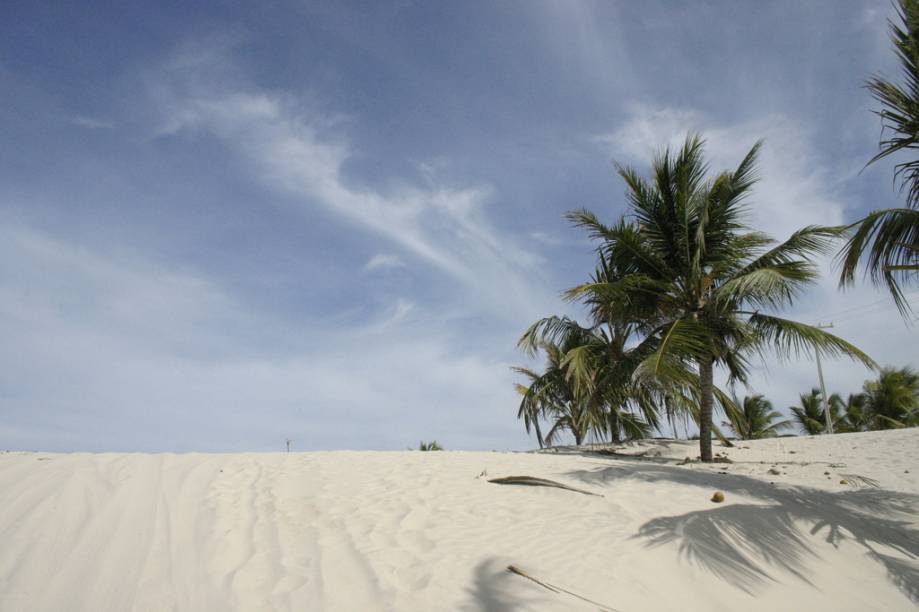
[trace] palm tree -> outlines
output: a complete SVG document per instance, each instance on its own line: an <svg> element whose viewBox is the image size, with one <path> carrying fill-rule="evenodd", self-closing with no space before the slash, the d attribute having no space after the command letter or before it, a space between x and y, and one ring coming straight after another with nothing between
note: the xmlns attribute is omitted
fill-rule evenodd
<svg viewBox="0 0 919 612"><path fill-rule="evenodd" d="M659 428L657 404L672 405L663 389L633 380L632 374L638 362L632 357L627 346L632 339L635 329L634 324L618 316L617 311L604 304L587 302L592 326L585 327L566 317L549 316L536 322L520 338L517 346L533 357L543 345L564 346L566 351L561 364L565 371L566 383L572 387L572 393L589 398L588 405L594 413L595 433L608 435L612 442L643 437L653 428ZM595 282L610 282L623 274L614 263L601 257L591 280ZM520 410L533 410L532 403L523 401ZM531 372L518 368L519 372L533 379Z"/></svg>
<svg viewBox="0 0 919 612"><path fill-rule="evenodd" d="M540 425L540 420L544 412L543 406L544 402L537 398L538 390L531 395L531 388L540 379L541 375L530 369L523 367L512 367L513 370L529 379L530 385L515 383L515 387L522 400L518 409L517 419L524 421L525 429L528 435L530 431L530 427L534 428L540 450L545 447L545 442Z"/></svg>
<svg viewBox="0 0 919 612"><path fill-rule="evenodd" d="M678 417L692 413L692 401L680 388L668 386L657 381L635 378L634 373L641 360L641 354L632 350L638 325L627 317L628 309L614 300L596 300L585 294L584 304L589 312L591 324L588 328L566 317L550 316L535 322L520 338L517 346L533 357L545 345L566 347L562 364L567 384L571 386L571 393L586 397L588 409L592 414L593 432L599 438L606 435L611 442L645 437L653 430L659 430L661 408L671 424ZM617 264L599 253L597 266L590 279L593 284L620 282L626 274ZM524 397L518 417L537 426L537 437L539 437L538 420L533 417L534 403L526 400L528 387L517 386ZM533 372L519 367L517 371L535 381Z"/></svg>
<svg viewBox="0 0 919 612"><path fill-rule="evenodd" d="M864 389L866 409L868 415L869 429L892 429L919 425L919 374L909 366L897 369L888 367L881 370L877 380L865 382Z"/></svg>
<svg viewBox="0 0 919 612"><path fill-rule="evenodd" d="M644 437L658 427L657 404L665 402L663 393L649 385L643 385L631 379L628 371L627 328L620 326L585 328L569 318L552 316L542 319L531 326L517 344L531 356L542 350L549 356L546 372L542 376L526 368L513 368L531 380L530 386L517 385L522 397L518 417L524 419L528 432L530 423L534 424L539 439L538 416L555 417L557 426L575 433L576 443L588 433L571 427L571 422L581 420L597 438L608 437L611 442ZM553 437L547 434L546 441Z"/></svg>
<svg viewBox="0 0 919 612"><path fill-rule="evenodd" d="M545 371L541 375L526 368L512 368L530 379L529 386L517 385L522 397L517 417L523 419L528 432L530 424L537 426L537 437L541 445L551 446L561 432L567 430L574 436L576 445L580 445L590 431L603 430L604 420L591 406L595 399L588 390L577 385L570 376L565 359L568 351L586 341L586 339L572 336L562 345L551 342L539 342L538 349L545 353L547 359ZM546 418L554 423L543 438L538 424L540 418Z"/></svg>
<svg viewBox="0 0 919 612"><path fill-rule="evenodd" d="M778 317L770 312L789 306L797 295L817 278L817 269L809 258L826 250L841 229L811 226L801 229L779 245L762 233L751 231L744 225L744 201L755 182L755 163L760 144L756 144L733 172L723 172L708 180L701 138L691 135L676 155L666 149L653 163L653 176L647 180L631 168L617 167L626 184L631 215L613 226L603 225L593 213L583 210L570 214L575 223L586 228L606 259L615 263L626 274L612 282L592 282L571 289L567 295L573 299L589 296L596 301L622 305L645 339L633 350L643 358L634 375L682 386L688 391L698 390L701 460L712 461L712 417L715 395L713 377L715 365L724 367L732 380L746 381L748 355L772 346L782 355L808 353L815 347L830 356L847 355L873 367L871 359L851 344L816 327Z"/></svg>
<svg viewBox="0 0 919 612"><path fill-rule="evenodd" d="M844 402L839 394L832 394L828 401L831 407L831 415L839 415L834 422L837 432L858 432L868 430L870 425L870 415L867 409L867 396L862 393L850 394Z"/></svg>
<svg viewBox="0 0 919 612"><path fill-rule="evenodd" d="M420 441L418 451L442 451L443 447L435 440L430 442Z"/></svg>
<svg viewBox="0 0 919 612"><path fill-rule="evenodd" d="M826 424L825 413L822 407L822 395L819 389L813 388L810 393L804 394L800 394L800 405L788 407L799 426L806 435L816 435L824 433L826 429Z"/></svg>
<svg viewBox="0 0 919 612"><path fill-rule="evenodd" d="M853 284L859 262L867 256L866 266L874 284L885 284L903 314L910 312L900 284L915 282L919 277L919 159L913 158L895 165L895 176L907 192L906 207L877 210L851 226L856 229L841 252L842 268L840 284L844 286ZM919 149L919 0L899 0L897 13L902 26L890 21L891 37L897 57L900 61L904 83L900 85L879 75L870 78L866 86L881 107L876 113L881 119L884 130L890 134L880 142L880 151L869 161L869 165L898 152L907 152Z"/></svg>
<svg viewBox="0 0 919 612"><path fill-rule="evenodd" d="M726 411L729 421L724 424L731 427L739 438L743 440L759 439L778 436L780 431L791 427L791 422L787 420L775 421L783 416L780 412L774 410L772 404L761 394L750 396L745 396L742 401L735 397L733 402L737 409Z"/></svg>

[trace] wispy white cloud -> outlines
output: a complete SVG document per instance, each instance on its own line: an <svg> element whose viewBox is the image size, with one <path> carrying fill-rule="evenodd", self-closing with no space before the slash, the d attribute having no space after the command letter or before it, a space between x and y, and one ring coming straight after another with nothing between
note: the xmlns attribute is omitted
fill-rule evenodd
<svg viewBox="0 0 919 612"><path fill-rule="evenodd" d="M364 266L365 270L369 271L381 269L405 267L405 263L399 256L392 254L379 253L373 256Z"/></svg>
<svg viewBox="0 0 919 612"><path fill-rule="evenodd" d="M524 320L542 315L555 300L532 281L540 277L539 256L518 245L514 237L498 231L489 220L485 211L493 196L489 186L477 185L457 189L437 183L435 166L425 166L425 184L419 185L404 181L386 190L352 186L343 175L342 168L355 153L350 142L337 126L336 118L326 116L288 97L249 86L242 77L226 77L217 84L207 74L232 72L230 60L218 53L210 63L176 60L150 80L152 93L162 117L158 133L164 137L182 130L203 131L214 135L247 161L266 187L293 196L306 213L319 205L354 224L387 239L465 284L476 304L502 316L520 317Z"/></svg>
<svg viewBox="0 0 919 612"><path fill-rule="evenodd" d="M96 118L78 115L70 119L71 124L90 129L112 129L116 126L113 122Z"/></svg>
<svg viewBox="0 0 919 612"><path fill-rule="evenodd" d="M560 246L564 242L562 239L555 235L540 231L534 231L529 233L529 237L533 240L548 246L553 247Z"/></svg>

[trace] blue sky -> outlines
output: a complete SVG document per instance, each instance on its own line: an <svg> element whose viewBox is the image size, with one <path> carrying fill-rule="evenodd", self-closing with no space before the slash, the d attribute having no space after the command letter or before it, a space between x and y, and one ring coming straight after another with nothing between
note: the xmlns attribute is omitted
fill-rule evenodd
<svg viewBox="0 0 919 612"><path fill-rule="evenodd" d="M694 130L705 135L714 168L732 167L757 139L765 138L760 183L751 202L753 224L780 237L807 223L840 223L898 201L889 162L861 170L876 149L880 126L862 82L873 72L897 73L886 30L888 2L615 2L297 3L72 3L4 2L0 15L0 447L15 449L184 451L280 450L289 436L298 449L364 448L399 449L429 438L459 450L532 447L517 420L511 365L527 361L514 348L517 337L535 318L554 313L579 314L558 293L584 279L592 267L592 246L561 218L565 211L586 206L610 221L623 212L624 188L612 169L612 159L646 169L654 151ZM864 285L840 294L829 275L793 311L806 322L835 321L837 331L883 363L916 365L916 328L905 326L884 294ZM793 360L756 371L751 386L784 408L817 382L813 363ZM869 373L853 363L827 365L827 387L845 393L858 389Z"/></svg>

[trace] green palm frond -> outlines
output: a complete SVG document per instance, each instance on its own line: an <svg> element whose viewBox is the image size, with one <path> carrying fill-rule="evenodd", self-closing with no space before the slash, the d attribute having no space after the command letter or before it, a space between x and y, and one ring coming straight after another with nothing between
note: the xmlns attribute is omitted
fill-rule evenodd
<svg viewBox="0 0 919 612"><path fill-rule="evenodd" d="M586 229L590 238L597 240L610 239L614 230L600 222L597 216L591 211L584 209L580 209L566 213L565 218L569 220L574 226Z"/></svg>
<svg viewBox="0 0 919 612"><path fill-rule="evenodd" d="M529 327L518 341L518 347L531 356L535 356L538 351L544 344L560 346L567 344L577 344L579 339L590 335L592 330L582 327L575 321L567 317L550 316L539 320Z"/></svg>
<svg viewBox="0 0 919 612"><path fill-rule="evenodd" d="M568 301L582 300L586 302L607 303L616 303L625 309L642 297L639 294L656 295L662 287L660 283L645 275L636 273L613 281L596 281L581 284L565 291L562 296Z"/></svg>
<svg viewBox="0 0 919 612"><path fill-rule="evenodd" d="M886 286L902 315L907 318L911 312L900 285L919 281L919 174L919 161L914 153L919 149L919 0L899 0L897 7L898 23L889 20L892 44L901 66L902 83L898 84L882 75L876 75L867 80L866 87L881 108L875 113L880 117L883 127L880 151L865 165L869 165L897 153L909 153L910 158L894 166L894 178L906 192L906 208L876 210L852 226L856 229L839 255L841 262L840 286L852 285L860 262L864 263L873 284Z"/></svg>
<svg viewBox="0 0 919 612"><path fill-rule="evenodd" d="M732 428L739 438L744 440L759 439L779 436L781 431L791 428L791 421L782 418L782 414L774 409L771 403L761 395L744 396L743 401L732 397L732 410L726 410L728 420L727 424Z"/></svg>
<svg viewBox="0 0 919 612"><path fill-rule="evenodd" d="M916 279L919 268L919 210L904 208L876 210L852 226L854 231L839 254L842 268L840 286L849 286L854 284L859 263L863 260L873 283L886 285L901 312L907 315L910 311L900 284Z"/></svg>
<svg viewBox="0 0 919 612"><path fill-rule="evenodd" d="M868 425L870 429L885 429L919 425L919 373L907 366L902 368L883 368L876 380L866 382L863 388L865 399L865 410L868 415Z"/></svg>
<svg viewBox="0 0 919 612"><path fill-rule="evenodd" d="M566 377L573 387L574 393L578 395L584 395L589 394L604 356L604 346L596 343L585 343L570 349L566 354L560 365L564 368Z"/></svg>
<svg viewBox="0 0 919 612"><path fill-rule="evenodd" d="M817 267L813 263L802 261L789 261L755 268L733 277L714 291L713 300L744 306L761 307L776 309L781 308L793 302L800 294L806 286L814 282L819 276Z"/></svg>
<svg viewBox="0 0 919 612"><path fill-rule="evenodd" d="M869 430L870 424L869 413L866 406L867 395L860 393L855 394L850 394L844 403L839 397L840 409L836 410L842 413L841 419L837 420L838 429L842 432L856 432Z"/></svg>
<svg viewBox="0 0 919 612"><path fill-rule="evenodd" d="M903 85L896 84L881 75L876 75L867 80L866 87L882 108L875 112L881 119L888 136L880 141L880 150L868 163L873 163L900 151L919 149L919 109L916 104L919 99L919 3L914 0L900 0L897 13L901 25L889 20L891 39L896 54L901 64L901 75L904 80ZM895 175L907 190L907 201L912 209L919 201L919 161L908 161L896 164Z"/></svg>
<svg viewBox="0 0 919 612"><path fill-rule="evenodd" d="M668 367L684 363L687 359L694 360L707 353L710 349L710 336L705 326L699 324L691 319L679 319L663 327L660 332L660 340L655 351L646 358L643 367L648 368L653 376L662 377L666 376Z"/></svg>
<svg viewBox="0 0 919 612"><path fill-rule="evenodd" d="M775 347L780 355L810 355L812 350L817 349L823 354L832 357L848 357L870 368L876 368L877 364L865 353L850 343L817 327L761 313L753 313L749 318L749 324L765 343Z"/></svg>

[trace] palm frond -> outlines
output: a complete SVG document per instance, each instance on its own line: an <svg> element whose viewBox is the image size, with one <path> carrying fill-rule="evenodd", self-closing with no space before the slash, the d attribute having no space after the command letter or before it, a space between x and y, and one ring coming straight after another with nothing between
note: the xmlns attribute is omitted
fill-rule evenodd
<svg viewBox="0 0 919 612"><path fill-rule="evenodd" d="M863 261L873 284L887 286L902 314L908 315L910 309L901 287L902 283L916 280L919 267L919 210L904 208L876 210L853 225L854 231L838 255L841 265L840 287L853 285L859 264Z"/></svg>
<svg viewBox="0 0 919 612"><path fill-rule="evenodd" d="M812 350L817 349L823 354L830 357L847 356L872 369L877 367L876 363L866 354L850 343L817 327L761 313L754 313L749 318L749 322L763 342L776 348L779 355L810 355Z"/></svg>
<svg viewBox="0 0 919 612"><path fill-rule="evenodd" d="M840 286L852 285L859 263L866 258L865 265L873 283L886 286L902 315L908 320L911 310L905 299L901 285L919 280L919 177L919 159L915 159L915 151L919 150L919 3L915 0L899 0L897 7L898 22L889 21L892 43L901 67L902 85L878 74L870 78L865 85L873 97L880 105L880 110L874 112L881 118L883 129L879 152L869 160L867 166L898 152L912 152L911 158L894 166L894 178L906 192L906 208L876 210L854 225L856 230L840 253L842 268L840 279Z"/></svg>

